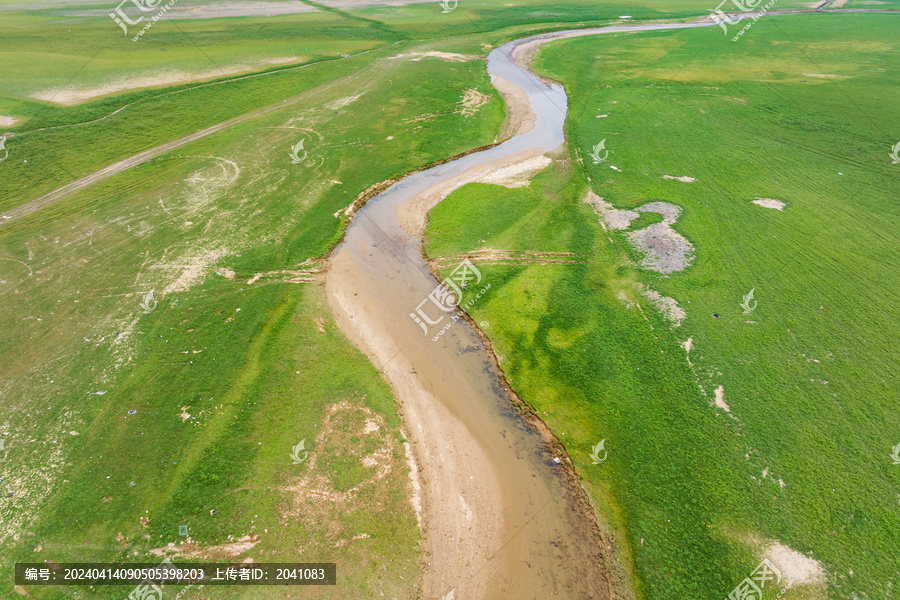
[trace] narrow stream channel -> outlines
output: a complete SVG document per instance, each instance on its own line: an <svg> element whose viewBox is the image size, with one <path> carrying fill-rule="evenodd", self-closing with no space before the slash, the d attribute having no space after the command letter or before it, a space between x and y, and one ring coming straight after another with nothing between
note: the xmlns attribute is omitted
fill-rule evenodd
<svg viewBox="0 0 900 600"><path fill-rule="evenodd" d="M520 418L499 381L499 373L474 329L463 320L453 322L428 299L438 285L421 256L421 240L403 225L409 214L421 221L430 205L415 199L439 189L437 201L480 169L494 169L556 149L563 143L567 101L562 86L545 83L515 63L512 52L521 44L590 34L706 26L709 22L580 30L528 37L505 44L489 53L487 69L493 80L499 76L526 94L536 119L533 128L495 147L412 175L370 200L352 219L343 242L331 255L325 286L339 326L384 373L396 396L419 467L422 484L425 569L422 591L425 598L445 598L452 590L457 600L485 599L610 598L597 529L575 490L546 447L547 439ZM476 298L481 289L491 294L488 274L462 288L461 305ZM411 316L420 306L431 320L443 319L425 328ZM436 341L432 339L447 323L453 323Z"/></svg>

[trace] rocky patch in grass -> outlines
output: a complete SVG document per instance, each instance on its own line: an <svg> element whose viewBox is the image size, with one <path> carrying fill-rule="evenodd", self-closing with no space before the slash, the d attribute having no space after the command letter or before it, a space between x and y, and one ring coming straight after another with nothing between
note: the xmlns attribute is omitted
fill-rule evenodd
<svg viewBox="0 0 900 600"><path fill-rule="evenodd" d="M616 209L612 204L605 202L603 198L598 196L591 190L584 201L588 202L601 217L601 224L605 229L620 230L627 229L632 221L640 216L638 212L632 210Z"/></svg>
<svg viewBox="0 0 900 600"><path fill-rule="evenodd" d="M633 220L637 219L641 213L650 212L659 214L663 217L663 221L625 234L632 246L645 254L640 266L665 274L684 270L690 263L694 250L690 242L671 227L677 219L682 209L676 205L664 202L651 202L631 210L617 209L591 191L585 199L600 216L601 223L605 229L620 230L627 229Z"/></svg>
<svg viewBox="0 0 900 600"><path fill-rule="evenodd" d="M675 299L661 295L656 291L648 287L639 284L640 291L651 303L659 311L671 322L673 327L679 327L686 317L685 311L680 307Z"/></svg>
<svg viewBox="0 0 900 600"><path fill-rule="evenodd" d="M654 212L663 215L663 221L626 234L633 246L646 255L640 264L644 267L665 274L683 270L688 266L693 255L693 247L688 240L671 228L681 211L681 207L663 202L652 202L636 208L637 212Z"/></svg>

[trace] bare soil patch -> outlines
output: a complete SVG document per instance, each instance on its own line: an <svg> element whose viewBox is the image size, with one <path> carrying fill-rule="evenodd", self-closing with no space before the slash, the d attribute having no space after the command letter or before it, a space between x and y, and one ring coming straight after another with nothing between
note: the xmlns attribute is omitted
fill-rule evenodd
<svg viewBox="0 0 900 600"><path fill-rule="evenodd" d="M329 410L317 439L316 448L331 448L330 455L311 451L306 473L294 483L284 489L294 494L294 503L292 508L286 510L283 516L297 518L305 505L301 500L306 497L332 502L345 503L354 499L361 488L375 484L390 473L394 465L394 460L381 416L364 407L352 405L345 400L332 406ZM318 464L334 458L335 448L340 448L343 453L350 453L353 461L363 465L369 472L368 476L359 480L356 484L344 490L335 481L335 470ZM351 439L360 438L370 443L350 444Z"/></svg>
<svg viewBox="0 0 900 600"><path fill-rule="evenodd" d="M226 249L220 248L214 250L192 249L188 253L177 258L178 264L167 262L152 266L155 268L161 268L166 270L179 269L182 273L164 289L162 296L175 292L186 291L203 277L209 270L210 265L229 253Z"/></svg>
<svg viewBox="0 0 900 600"><path fill-rule="evenodd" d="M221 3L201 4L187 0L182 0L169 7L162 20L173 19L201 19L247 17L266 17L313 12L320 10L297 0L282 2L259 0ZM108 9L90 10L73 11L66 13L71 16L106 17ZM152 17L155 13L147 13Z"/></svg>
<svg viewBox="0 0 900 600"><path fill-rule="evenodd" d="M678 328L686 317L686 313L678 304L674 298L663 296L656 291L648 287L639 284L641 293L650 301L652 305L664 315L673 324L673 328Z"/></svg>
<svg viewBox="0 0 900 600"><path fill-rule="evenodd" d="M764 539L753 532L743 534L731 534L730 537L735 537L752 548L760 560L767 559L779 570L782 576L781 586L805 587L803 598L825 598L825 585L827 584L825 570L819 562L783 544L775 539Z"/></svg>
<svg viewBox="0 0 900 600"><path fill-rule="evenodd" d="M631 245L646 255L640 264L644 267L665 274L683 270L688 266L693 255L693 247L688 240L671 228L681 213L681 208L675 205L663 202L651 202L638 207L634 210L617 209L590 191L585 199L600 215L603 227L607 229L624 230L642 212L654 212L663 216L663 221L625 234ZM670 311L668 302L661 302L664 312ZM676 316L680 313L676 311L667 313Z"/></svg>
<svg viewBox="0 0 900 600"><path fill-rule="evenodd" d="M325 108L329 110L338 110L343 108L353 103L357 100L362 96L364 92L360 92L360 93L342 98L331 102L325 105Z"/></svg>
<svg viewBox="0 0 900 600"><path fill-rule="evenodd" d="M640 262L643 267L665 274L683 270L689 265L693 254L693 247L688 240L671 228L681 211L681 207L663 202L652 202L636 208L640 212L656 212L664 217L663 221L627 234L627 238L634 246L645 254L645 258Z"/></svg>
<svg viewBox="0 0 900 600"><path fill-rule="evenodd" d="M477 182L490 184L501 185L505 187L512 188L524 187L529 185L531 178L539 172L551 164L552 160L545 155L542 154L516 163L491 170L475 179Z"/></svg>
<svg viewBox="0 0 900 600"><path fill-rule="evenodd" d="M724 387L720 384L715 391L715 405L719 408L726 411L726 412L730 412L730 408L727 404L724 399Z"/></svg>
<svg viewBox="0 0 900 600"><path fill-rule="evenodd" d="M317 269L310 269L306 270L284 270L262 273L257 273L247 281L248 286L254 284L261 280L265 283L310 283L315 281L316 276L320 271Z"/></svg>
<svg viewBox="0 0 900 600"><path fill-rule="evenodd" d="M641 215L637 212L632 210L618 209L614 208L612 204L605 202L603 198L596 195L593 191L590 191L584 201L590 204L601 217L600 223L605 229L620 230L627 229L632 221Z"/></svg>
<svg viewBox="0 0 900 600"><path fill-rule="evenodd" d="M281 57L234 65L228 67L191 72L180 70L158 71L135 77L119 77L101 85L87 88L72 86L46 89L32 94L32 98L65 106L75 105L90 100L124 91L166 86L184 83L197 82L209 79L247 73L265 66L293 63L299 61L302 57Z"/></svg>
<svg viewBox="0 0 900 600"><path fill-rule="evenodd" d="M786 204L782 201L774 199L768 198L757 198L751 202L763 207L783 211Z"/></svg>
<svg viewBox="0 0 900 600"><path fill-rule="evenodd" d="M845 76L833 74L829 74L805 73L801 73L799 74L805 77L810 77L824 79L838 80L847 79L849 76ZM833 6L837 8L837 1Z"/></svg>
<svg viewBox="0 0 900 600"><path fill-rule="evenodd" d="M825 583L825 576L823 568L817 561L802 554L776 541L772 541L765 549L765 555L782 573L784 577L795 584L805 585Z"/></svg>

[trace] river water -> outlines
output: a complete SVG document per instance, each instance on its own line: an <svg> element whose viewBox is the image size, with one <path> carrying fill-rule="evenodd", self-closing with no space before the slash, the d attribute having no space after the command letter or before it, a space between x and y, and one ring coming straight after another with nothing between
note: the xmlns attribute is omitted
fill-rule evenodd
<svg viewBox="0 0 900 600"><path fill-rule="evenodd" d="M430 206L476 174L557 149L563 143L567 101L561 85L543 81L514 62L513 51L524 43L599 33L705 26L691 23L580 30L528 37L505 44L489 53L487 68L493 80L498 76L527 95L535 126L495 147L411 175L372 199L353 216L344 240L331 255L325 287L338 324L385 375L397 399L420 470L425 565L422 592L425 598L488 599L609 598L610 592L603 566L603 543L590 513L547 447L548 436L530 427L515 411L493 361L474 329L463 320L454 321L428 298L438 285L421 255L421 241L409 221L421 221ZM468 285L461 289L461 304L491 296L489 277L470 271ZM421 306L424 316L438 324L412 317ZM432 191L431 202L420 201Z"/></svg>

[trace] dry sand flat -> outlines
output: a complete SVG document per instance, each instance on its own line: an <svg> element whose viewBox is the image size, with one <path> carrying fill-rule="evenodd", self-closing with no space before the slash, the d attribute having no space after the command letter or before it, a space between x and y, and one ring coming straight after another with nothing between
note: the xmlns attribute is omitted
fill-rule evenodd
<svg viewBox="0 0 900 600"><path fill-rule="evenodd" d="M433 3L438 4L435 0L318 0L322 5L343 10L349 10L372 7L398 7L413 4ZM437 11L439 15L441 11Z"/></svg>
<svg viewBox="0 0 900 600"><path fill-rule="evenodd" d="M207 3L202 4L188 0L180 0L166 10L165 15L161 20L172 19L200 19L246 17L267 17L314 12L320 10L297 0L278 2L265 0ZM80 17L106 17L111 9L91 9L76 11L67 11L67 16ZM156 11L150 11L146 14L151 18L155 15ZM132 5L128 4L123 8L127 9ZM162 3L160 8L166 4Z"/></svg>
<svg viewBox="0 0 900 600"><path fill-rule="evenodd" d="M192 72L179 70L159 71L136 77L122 77L114 79L102 85L86 88L71 86L42 90L31 95L32 98L65 106L70 106L96 98L126 91L201 81L252 72L266 66L288 64L302 60L302 57L281 57L226 67Z"/></svg>

